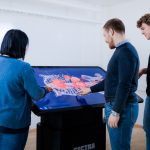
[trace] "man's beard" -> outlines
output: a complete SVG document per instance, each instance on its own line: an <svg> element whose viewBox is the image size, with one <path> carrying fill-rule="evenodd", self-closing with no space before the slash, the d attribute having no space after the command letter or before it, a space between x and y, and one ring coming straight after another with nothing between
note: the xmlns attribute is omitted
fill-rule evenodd
<svg viewBox="0 0 150 150"><path fill-rule="evenodd" d="M109 44L109 48L112 49L116 48L115 47L115 45L113 41L112 40Z"/></svg>
<svg viewBox="0 0 150 150"><path fill-rule="evenodd" d="M149 39L150 41L150 35L149 35L146 37L148 41Z"/></svg>

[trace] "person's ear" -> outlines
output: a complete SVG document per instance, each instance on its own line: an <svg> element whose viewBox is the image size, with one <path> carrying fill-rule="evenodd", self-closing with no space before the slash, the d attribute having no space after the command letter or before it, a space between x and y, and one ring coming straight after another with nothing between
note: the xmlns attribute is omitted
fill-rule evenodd
<svg viewBox="0 0 150 150"><path fill-rule="evenodd" d="M109 29L109 35L112 36L114 35L114 30L113 29Z"/></svg>

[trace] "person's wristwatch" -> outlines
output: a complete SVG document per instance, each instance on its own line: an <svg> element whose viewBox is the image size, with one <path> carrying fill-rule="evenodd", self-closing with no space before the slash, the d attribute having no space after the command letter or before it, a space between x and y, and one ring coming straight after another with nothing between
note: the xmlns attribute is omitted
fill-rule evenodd
<svg viewBox="0 0 150 150"><path fill-rule="evenodd" d="M112 110L111 113L113 116L118 117L120 116L120 114Z"/></svg>

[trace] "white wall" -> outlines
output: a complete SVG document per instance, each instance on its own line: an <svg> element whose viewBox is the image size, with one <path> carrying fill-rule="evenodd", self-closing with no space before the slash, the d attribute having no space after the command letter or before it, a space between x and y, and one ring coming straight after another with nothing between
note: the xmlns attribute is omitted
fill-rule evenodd
<svg viewBox="0 0 150 150"><path fill-rule="evenodd" d="M116 5L104 7L99 7L96 5L91 5L78 1L78 3L67 3L70 2L66 0L66 3L56 0L50 2L52 3L45 3L38 1L32 0L20 1L18 0L14 1L8 0L0 1L0 41L5 31L10 28L18 28L26 32L30 40L30 44L26 59L31 65L69 66L98 65L106 69L107 64L114 50L110 50L104 41L103 38L101 29L104 23L109 19L114 17L118 17L124 21L126 25L127 35L130 41L135 45L138 50L139 55L141 60L141 67L147 66L147 63L149 52L148 48L150 43L145 38L141 36L140 32L136 27L136 22L138 18L149 10L148 4L149 2L145 0L141 2L134 0L116 4ZM138 93L145 99L145 75L139 81L139 86ZM140 104L140 112L139 117L137 123L142 125L142 121L143 115L144 104ZM32 114L32 121L31 128L35 127L37 122L39 121L39 118Z"/></svg>
<svg viewBox="0 0 150 150"><path fill-rule="evenodd" d="M29 48L26 57L26 61L32 65L61 66L78 66L87 65L91 66L95 65L97 66L102 64L102 52L102 37L100 33L101 20L100 20L102 12L94 9L85 3L85 5L76 4L68 5L60 3L43 3L36 1L26 1L26 3L23 1L13 1L8 0L0 2L0 25L3 24L6 26L6 29L3 28L0 32L2 36L6 30L10 28L18 28L26 32L29 37ZM32 114L32 121L31 128L35 127L37 122L39 121L39 118Z"/></svg>
<svg viewBox="0 0 150 150"><path fill-rule="evenodd" d="M41 14L35 10L32 12L30 12L29 8L25 10L21 10L20 6L14 5L13 9L7 8L8 4L6 6L0 10L0 14L1 20L0 22L4 23L8 23L12 24L16 28L24 30L28 34L30 41L30 46L27 55L26 60L28 61L33 65L56 65L54 66L61 65L99 65L101 61L100 59L96 59L100 54L101 38L99 32L100 28L99 27L101 22L97 22L92 16L98 16L93 14L93 12L86 14L87 10L75 8L71 11L63 6L58 6L57 14L53 10L54 4L52 8L51 14L47 11L43 13L43 10L41 10ZM69 11L68 15L67 16L66 11ZM40 8L42 7L38 6L40 10ZM54 6L57 8L57 5ZM37 10L37 5L36 8Z"/></svg>
<svg viewBox="0 0 150 150"><path fill-rule="evenodd" d="M147 67L149 54L150 54L150 41L147 41L143 35L141 35L140 30L136 27L136 23L139 18L146 13L149 13L149 8L150 2L146 0L141 0L143 1L137 0L133 0L135 1L121 3L105 8L105 19L107 20L111 18L120 18L125 23L126 29L126 33L127 37L134 45L136 47L139 54L140 60L140 68L145 67ZM146 87L146 82L145 75L143 75L139 80L139 85L137 93L139 93L140 96L145 99L146 95L145 91ZM143 123L143 119L144 103L142 104L140 104L139 115L137 122L137 124L142 125ZM103 56L106 61L103 62L104 66L108 65L107 64L108 57L112 56L111 55L111 53L108 49Z"/></svg>

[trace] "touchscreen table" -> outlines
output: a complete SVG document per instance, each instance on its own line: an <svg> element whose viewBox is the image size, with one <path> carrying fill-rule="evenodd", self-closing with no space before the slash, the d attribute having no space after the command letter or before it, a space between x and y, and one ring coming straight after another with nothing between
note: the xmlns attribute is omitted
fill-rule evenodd
<svg viewBox="0 0 150 150"><path fill-rule="evenodd" d="M48 93L45 97L37 101L33 100L34 106L33 112L41 117L40 121L37 125L37 150L75 150L88 149L88 148L96 150L106 150L106 125L103 113L103 108L105 103L104 94L102 93L93 93L83 96L79 96L78 93L81 89L92 86L98 83L103 81L105 79L106 73L102 68L98 67L70 67L38 66L34 66L35 76L38 83L41 87L48 86L52 88L53 92Z"/></svg>
<svg viewBox="0 0 150 150"><path fill-rule="evenodd" d="M92 93L84 96L80 96L79 97L78 92L83 88L89 87L96 84L101 81L104 80L106 72L101 68L99 67L67 67L37 66L33 66L35 72L35 76L38 83L41 87L46 86L50 86L53 90L53 92L48 93L45 97L37 101L33 100L33 102L36 106L39 112L42 113L49 111L54 111L66 109L72 109L82 107L95 107L97 106L104 105L105 101L103 93Z"/></svg>

